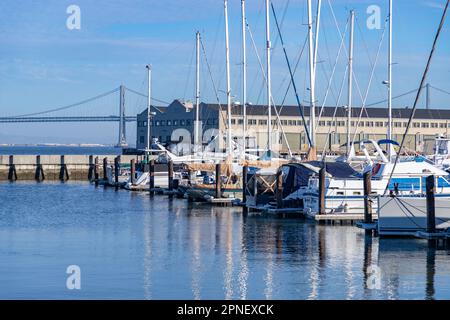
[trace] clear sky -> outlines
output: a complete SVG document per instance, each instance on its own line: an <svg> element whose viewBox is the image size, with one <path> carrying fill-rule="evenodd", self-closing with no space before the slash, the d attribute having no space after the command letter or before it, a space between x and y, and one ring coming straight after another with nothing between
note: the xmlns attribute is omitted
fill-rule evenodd
<svg viewBox="0 0 450 320"><path fill-rule="evenodd" d="M212 80L220 90L225 90L224 21L223 0L51 0L43 1L21 0L1 0L0 6L0 115L13 115L36 112L73 103L111 90L122 84L141 92L146 92L146 63L152 63L154 72L153 96L164 101L179 99L194 100L194 65L195 31L200 30L212 73L208 73L206 61L202 54L202 101L216 102ZM346 26L349 10L355 9L357 18L355 29L355 79L363 97L367 89L372 65L376 58L388 11L388 0L331 0L332 10L327 0L323 0L321 27L319 35L317 87L317 97L319 105L323 103L327 85L341 41L332 15L334 11L342 33ZM418 87L426 61L439 21L445 0L394 0L394 72L393 91L395 96ZM8 124L0 126L0 143L46 142L115 143L117 138L117 125L105 124ZM295 64L306 38L307 27L306 0L273 0L291 63ZM240 0L229 0L232 91L236 101L241 101L241 65ZM429 76L429 82L436 87L450 92L450 44L449 21L446 25ZM273 94L277 105L283 101L288 84L288 72L274 22L271 15L273 52ZM248 77L249 99L253 104L265 102L264 84L254 48L248 38ZM265 33L263 0L247 0L248 21L260 56L264 60ZM387 78L387 35L385 32L367 103L385 99L388 90L381 82ZM295 77L303 103L308 104L307 55L306 50L301 57ZM79 109L79 114L117 113L117 99L113 97ZM337 64L332 89L325 104L334 106L346 65L344 50ZM381 9L381 30L369 30L365 24L369 16L366 12L369 5L378 5ZM69 16L66 12L68 5L77 5L81 10L81 30L69 30L65 23ZM450 108L449 96L436 90L432 90L432 108ZM137 112L145 108L145 99L129 98L126 105L130 112ZM393 101L397 107L412 106L414 97L410 95ZM355 85L355 105L361 105L360 93ZM287 94L286 103L296 103L292 91ZM134 125L128 128L130 142L134 142ZM338 104L346 105L346 93ZM219 92L220 101L225 101L224 93ZM349 46L347 34L344 45ZM317 1L313 0L315 10Z"/></svg>

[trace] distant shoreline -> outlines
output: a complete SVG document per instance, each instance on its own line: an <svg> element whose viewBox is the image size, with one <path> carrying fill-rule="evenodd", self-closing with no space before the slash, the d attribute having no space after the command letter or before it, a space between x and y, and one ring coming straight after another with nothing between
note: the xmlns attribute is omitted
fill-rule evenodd
<svg viewBox="0 0 450 320"><path fill-rule="evenodd" d="M0 147L116 147L115 145L97 144L66 144L46 143L42 143L38 144L0 144Z"/></svg>

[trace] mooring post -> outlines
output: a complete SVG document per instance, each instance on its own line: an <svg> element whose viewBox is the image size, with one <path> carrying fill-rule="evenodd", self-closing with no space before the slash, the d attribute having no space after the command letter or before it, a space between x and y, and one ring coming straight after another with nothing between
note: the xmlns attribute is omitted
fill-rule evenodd
<svg viewBox="0 0 450 320"><path fill-rule="evenodd" d="M369 224L373 222L372 213L372 201L370 197L371 193L371 180L372 176L371 171L367 171L369 172L364 173L363 177L364 197L364 222L368 224Z"/></svg>
<svg viewBox="0 0 450 320"><path fill-rule="evenodd" d="M323 168L319 171L319 210L318 215L322 215L326 213L325 207L326 208L325 204L326 194L326 170L327 169Z"/></svg>
<svg viewBox="0 0 450 320"><path fill-rule="evenodd" d="M118 189L119 183L119 179L120 161L120 156L116 157L115 156L114 163L114 173L115 181L114 179L116 191Z"/></svg>
<svg viewBox="0 0 450 320"><path fill-rule="evenodd" d="M243 214L246 215L248 214L247 199L247 191L248 177L247 179L248 171L248 166L243 166L242 179L242 194L243 210Z"/></svg>
<svg viewBox="0 0 450 320"><path fill-rule="evenodd" d="M282 209L283 207L283 188L282 171L280 170L277 171L276 180L276 195L277 209Z"/></svg>
<svg viewBox="0 0 450 320"><path fill-rule="evenodd" d="M171 159L168 163L168 190L170 191L169 196L169 198L172 198L173 196L172 192L173 190L173 175L174 171L173 162Z"/></svg>
<svg viewBox="0 0 450 320"><path fill-rule="evenodd" d="M9 157L9 167L8 180L11 182L13 182L17 180L17 175L16 168L14 162L14 157L15 156L11 155Z"/></svg>
<svg viewBox="0 0 450 320"><path fill-rule="evenodd" d="M215 198L220 198L222 197L222 193L221 174L221 165L219 162L217 165L216 163L215 176Z"/></svg>
<svg viewBox="0 0 450 320"><path fill-rule="evenodd" d="M135 184L136 174L135 159L131 159L130 164L130 172L131 184L133 185Z"/></svg>
<svg viewBox="0 0 450 320"><path fill-rule="evenodd" d="M64 182L68 180L69 178L69 176L66 164L65 163L65 156L63 155L61 155L60 160L60 171L59 178L61 182Z"/></svg>
<svg viewBox="0 0 450 320"><path fill-rule="evenodd" d="M155 187L155 161L153 158L151 161L150 159L149 167L150 185L150 196L153 197L155 193L154 189Z"/></svg>
<svg viewBox="0 0 450 320"><path fill-rule="evenodd" d="M98 187L99 183L99 174L98 170L99 160L98 155L95 159L94 168L94 176L95 186Z"/></svg>
<svg viewBox="0 0 450 320"><path fill-rule="evenodd" d="M106 156L103 160L103 180L106 181L108 180L107 173L108 159Z"/></svg>
<svg viewBox="0 0 450 320"><path fill-rule="evenodd" d="M37 156L36 157L36 163L35 180L38 182L42 182L45 178L43 168L41 162L41 156L39 155Z"/></svg>
<svg viewBox="0 0 450 320"><path fill-rule="evenodd" d="M94 171L95 173L94 164L94 159L93 155L90 155L89 158L89 166L88 177L88 181L91 182L94 180Z"/></svg>
<svg viewBox="0 0 450 320"><path fill-rule="evenodd" d="M426 179L426 187L427 209L427 233L435 233L436 229L435 212L435 176L428 176Z"/></svg>

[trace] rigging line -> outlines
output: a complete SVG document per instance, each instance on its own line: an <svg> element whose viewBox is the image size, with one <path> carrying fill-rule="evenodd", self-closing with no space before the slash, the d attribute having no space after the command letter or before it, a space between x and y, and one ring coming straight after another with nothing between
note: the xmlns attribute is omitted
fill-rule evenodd
<svg viewBox="0 0 450 320"><path fill-rule="evenodd" d="M279 35L280 42L282 46L284 54L289 71L291 79L292 86L294 91L298 106L299 111L304 125L305 132L307 136L308 141L311 147L313 145L312 142L309 130L307 126L306 120L303 113L302 106L298 93L296 83L295 85L294 77L290 62L287 53L283 38L281 32L276 14L273 3L271 3L272 12L274 16L274 18Z"/></svg>
<svg viewBox="0 0 450 320"><path fill-rule="evenodd" d="M48 110L34 113L19 115L15 116L11 116L11 118L15 118L28 117L44 114L58 111L65 110L88 103L90 102L104 97L117 92L121 89L120 88L119 86L118 88L88 99L86 99L77 103L72 104L61 107Z"/></svg>
<svg viewBox="0 0 450 320"><path fill-rule="evenodd" d="M297 59L296 64L294 68L293 74L296 75L297 70L301 59L303 55L305 49L308 42L308 36L306 36L305 39L303 46ZM283 98L280 108L280 113L285 103L286 99L291 87L292 83L292 79L289 77L290 78L289 83ZM288 77L287 75L286 80Z"/></svg>
<svg viewBox="0 0 450 320"><path fill-rule="evenodd" d="M416 217L403 203L399 198L397 203L399 204L399 207L402 212L408 220L409 220L420 229L426 229L424 228L415 222L412 218L408 216L408 213L412 215L412 217L416 218ZM406 209L406 213L405 211Z"/></svg>
<svg viewBox="0 0 450 320"><path fill-rule="evenodd" d="M333 67L331 76L330 76L326 91L326 92L320 111L317 122L316 121L316 126L317 128L319 122L321 119L324 109L326 103L335 73L337 67L341 52L343 45L344 47L345 35L346 34L348 27L349 23L349 19L347 19L347 23L344 32L344 36L341 40L340 49L339 47L338 53L335 60L334 67Z"/></svg>
<svg viewBox="0 0 450 320"><path fill-rule="evenodd" d="M394 165L390 174L389 178L384 194L386 194L394 172L396 168L399 158L401 152L405 143L411 124L414 118L417 107L421 94L423 88L428 74L432 59L434 55L439 37L444 24L450 0L447 0L442 16L435 38L432 47L421 81L414 103L414 105L404 134L402 140L399 150L399 156L397 156L395 160Z"/></svg>
<svg viewBox="0 0 450 320"><path fill-rule="evenodd" d="M336 121L337 112L340 106L340 100L342 96L344 87L346 82L346 77L348 73L348 66L347 64L344 74L341 84L341 85L338 97L334 111L331 124ZM326 151L326 147L329 142L332 126L332 124L328 129L327 138L325 142L322 155L322 159L324 159Z"/></svg>
<svg viewBox="0 0 450 320"><path fill-rule="evenodd" d="M143 97L147 98L148 96L145 94L139 92L135 90L131 89L127 87L125 87L126 90L130 92L140 96ZM160 103L169 105L171 103L166 101L165 101L155 98L152 97L151 100L155 101Z"/></svg>
<svg viewBox="0 0 450 320"><path fill-rule="evenodd" d="M224 115L222 111L222 107L220 101L217 88L214 81L211 70L208 58L207 57L205 47L202 39L200 39L201 49L202 47L202 52L206 62L208 71L210 77L217 103L218 103L220 113L223 121L224 121L225 125L225 127L227 126L227 122Z"/></svg>
<svg viewBox="0 0 450 320"><path fill-rule="evenodd" d="M356 124L352 141L355 142L356 137L359 126L361 122L362 116L365 109L367 100L370 90L374 76L376 67L378 63L379 57L385 34L386 30L386 27L388 20L386 20L382 35L379 44L375 60L373 65L372 66L371 74L369 80L368 86L365 95L364 99L363 99L360 113L357 124Z"/></svg>
<svg viewBox="0 0 450 320"><path fill-rule="evenodd" d="M278 127L281 129L283 137L286 143L290 157L292 157L292 151L290 147L289 141L287 139L286 134L280 120L279 112L272 95L271 100L274 109L277 120ZM267 82L267 78L259 55L256 49L256 45L254 41L252 33L249 26L248 21L246 21L247 29L248 29L252 44L253 44L253 48L255 51L257 58L263 77L263 85Z"/></svg>

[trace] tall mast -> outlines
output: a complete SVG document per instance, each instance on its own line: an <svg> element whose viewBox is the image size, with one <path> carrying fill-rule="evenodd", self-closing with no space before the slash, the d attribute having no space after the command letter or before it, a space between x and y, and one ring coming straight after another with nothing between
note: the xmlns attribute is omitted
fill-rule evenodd
<svg viewBox="0 0 450 320"><path fill-rule="evenodd" d="M197 31L196 36L196 107L194 133L194 148L195 152L199 152L200 140L200 32Z"/></svg>
<svg viewBox="0 0 450 320"><path fill-rule="evenodd" d="M146 67L148 72L148 85L147 106L147 144L146 149L147 151L151 150L151 91L152 69L151 65L147 65Z"/></svg>
<svg viewBox="0 0 450 320"><path fill-rule="evenodd" d="M389 32L388 67L388 140L392 140L393 133L392 116L392 10L392 0L389 0ZM391 149L391 145L388 144L388 152L389 160L391 160L392 154Z"/></svg>
<svg viewBox="0 0 450 320"><path fill-rule="evenodd" d="M314 58L314 47L312 27L313 27L312 9L312 5L311 0L308 0L307 4L308 14L308 28L309 50L309 63L310 85L310 98L311 102L310 107L310 120L309 118L310 124L311 142L310 148L314 148L315 146L315 93Z"/></svg>
<svg viewBox="0 0 450 320"><path fill-rule="evenodd" d="M246 17L245 4L245 0L241 0L242 25L242 51L243 49L242 57L243 61L242 62L242 69L243 67L242 74L243 78L242 79L242 90L243 121L243 147L245 152L246 147L247 127L247 119L246 115L247 101L247 67L246 44Z"/></svg>
<svg viewBox="0 0 450 320"><path fill-rule="evenodd" d="M225 25L226 55L226 72L227 92L226 90L227 98L227 121L228 125L227 136L227 153L230 155L232 152L232 146L231 123L231 94L230 71L230 60L229 39L228 16L228 1L224 0Z"/></svg>
<svg viewBox="0 0 450 320"><path fill-rule="evenodd" d="M272 147L272 135L271 114L271 108L272 104L271 101L272 97L271 88L271 51L270 28L270 19L269 4L269 0L266 0L266 63L267 71L266 75L267 77L267 95L268 117L267 129L268 141L268 150L270 151Z"/></svg>
<svg viewBox="0 0 450 320"><path fill-rule="evenodd" d="M354 37L354 28L355 12L352 10L350 13L350 37L349 52L348 71L349 69L348 78L348 104L347 135L347 155L348 157L350 152L351 136L351 128L352 110L352 106L353 100L352 102L353 79L353 55L354 47L353 49Z"/></svg>
<svg viewBox="0 0 450 320"><path fill-rule="evenodd" d="M321 8L322 0L318 0L317 8L316 21L315 38L314 57L314 77L316 77L316 72L317 58L318 52L319 34L320 26L321 12Z"/></svg>

